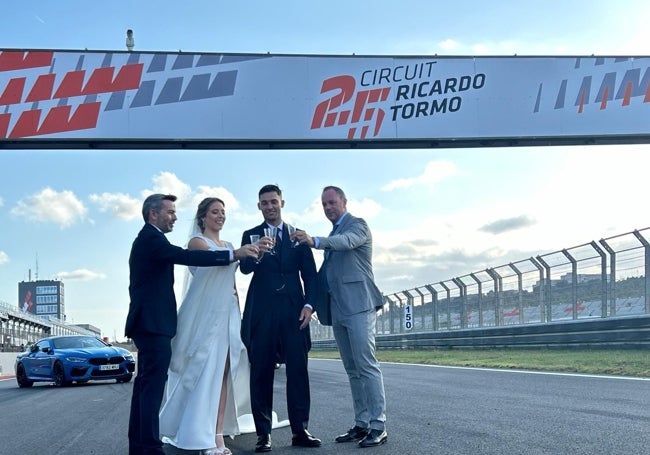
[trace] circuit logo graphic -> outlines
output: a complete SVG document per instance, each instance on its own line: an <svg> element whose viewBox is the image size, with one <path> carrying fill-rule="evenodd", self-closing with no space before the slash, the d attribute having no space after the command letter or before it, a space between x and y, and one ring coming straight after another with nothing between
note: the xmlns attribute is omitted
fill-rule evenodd
<svg viewBox="0 0 650 455"><path fill-rule="evenodd" d="M387 100L392 87L380 87L357 91L355 97L356 85L356 79L349 75L341 75L324 80L320 92L322 94L334 92L331 97L321 102L316 106L312 120L311 129L327 128L337 126L350 125L346 139L364 139L377 136L382 126L386 113L382 108L375 105ZM354 98L349 109L346 105Z"/></svg>

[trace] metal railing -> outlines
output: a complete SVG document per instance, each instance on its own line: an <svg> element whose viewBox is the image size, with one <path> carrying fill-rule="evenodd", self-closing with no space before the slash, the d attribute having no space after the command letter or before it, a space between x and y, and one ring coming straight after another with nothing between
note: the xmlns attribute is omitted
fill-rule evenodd
<svg viewBox="0 0 650 455"><path fill-rule="evenodd" d="M650 315L650 243L646 237L650 235L650 227L531 257L385 295L385 306L378 314L376 330L378 335L406 334L421 332L435 332L500 327L631 316ZM333 339L331 328L313 322L311 326L312 337L315 341Z"/></svg>

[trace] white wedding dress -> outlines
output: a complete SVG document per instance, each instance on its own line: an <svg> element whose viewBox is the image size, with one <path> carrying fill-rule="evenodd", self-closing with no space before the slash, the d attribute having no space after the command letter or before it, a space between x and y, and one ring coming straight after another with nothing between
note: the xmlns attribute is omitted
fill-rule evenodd
<svg viewBox="0 0 650 455"><path fill-rule="evenodd" d="M235 274L237 266L236 261L227 266L201 267L190 267L192 277L179 310L177 335L172 339L172 355L166 388L165 401L160 412L160 431L162 440L179 448L190 450L198 450L215 447L217 413L226 358L230 355L230 368L227 381L227 401L224 421L223 434L233 436L241 433L256 432L251 417L249 383L249 366L247 352L240 339L241 313L235 291ZM220 247L209 238L196 234L214 250L233 249L232 245L226 241L226 247ZM285 426L286 422L277 422L277 416L273 416L276 426Z"/></svg>

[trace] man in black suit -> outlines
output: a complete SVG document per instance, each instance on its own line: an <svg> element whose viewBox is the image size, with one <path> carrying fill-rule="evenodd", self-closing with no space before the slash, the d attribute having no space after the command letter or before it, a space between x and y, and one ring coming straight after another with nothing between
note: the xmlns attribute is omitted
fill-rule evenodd
<svg viewBox="0 0 650 455"><path fill-rule="evenodd" d="M130 274L130 304L124 334L133 340L138 350L137 365L137 374L134 382L128 433L129 441L129 455L164 455L160 438L158 414L160 409L171 356L171 340L176 333L177 309L174 291L174 264L201 266L227 265L235 260L249 256L255 257L260 253L256 247L250 246L233 251L191 251L172 245L164 235L172 230L177 217L174 203L177 198L173 195L153 194L144 200L142 211L145 224L133 243L129 260Z"/></svg>
<svg viewBox="0 0 650 455"><path fill-rule="evenodd" d="M284 205L280 188L276 185L266 185L259 190L258 207L264 218L264 223L243 233L242 246L251 243L250 234L256 234L264 238L264 227L278 227L275 254L265 253L259 262L249 258L241 261L240 270L245 274L254 273L248 289L242 324L242 340L247 348L251 366L250 381L251 403L257 436L256 452L267 452L272 450L271 438L274 376L276 362L278 358L286 365L287 381L286 385L288 415L293 435L292 446L319 447L322 442L308 432L310 405L310 395L308 371L308 352L311 346L309 326L313 309L311 304L315 291L317 273L311 249L304 245L292 247L287 228L281 217L281 210Z"/></svg>

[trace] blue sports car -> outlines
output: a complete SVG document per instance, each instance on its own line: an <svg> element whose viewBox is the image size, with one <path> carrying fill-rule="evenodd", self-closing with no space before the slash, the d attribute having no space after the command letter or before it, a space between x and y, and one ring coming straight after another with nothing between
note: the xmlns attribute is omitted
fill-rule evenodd
<svg viewBox="0 0 650 455"><path fill-rule="evenodd" d="M93 380L103 380L114 379L118 382L128 382L132 379L135 368L135 361L132 354L128 350L110 345L93 336L74 335L70 336L56 336L42 339L17 356L15 367L16 378L19 388L31 387L37 381L53 382L55 386L67 386L73 382L84 383Z"/></svg>

